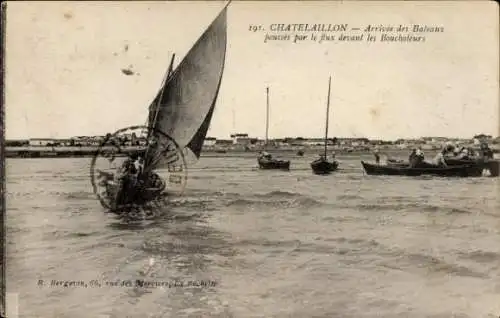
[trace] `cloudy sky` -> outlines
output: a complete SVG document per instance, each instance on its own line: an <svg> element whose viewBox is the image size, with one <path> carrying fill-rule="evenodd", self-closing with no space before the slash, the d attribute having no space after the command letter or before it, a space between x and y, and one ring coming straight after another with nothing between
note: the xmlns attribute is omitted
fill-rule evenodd
<svg viewBox="0 0 500 318"><path fill-rule="evenodd" d="M499 45L498 6L491 2L306 2L233 2L228 9L228 46L223 80L209 135L223 139L235 132L245 132L258 138L265 135L265 87L270 86L270 137L303 136L318 137L323 135L328 78L332 76L330 136L381 138L432 136L471 136L478 133L500 135L499 104ZM8 139L38 137L60 138L81 135L103 135L127 126L145 123L148 104L156 94L173 52L178 57L176 65L223 7L223 2L109 2L63 3L31 2L9 3L7 11L6 68L6 135ZM413 34L427 37L423 43L351 42L330 42L326 43L282 41L263 43L266 31L250 32L249 25L260 25L266 30L278 23L307 23L346 24L363 29L370 25L423 25L444 27L443 33ZM131 67L135 74L127 77L120 69Z"/></svg>

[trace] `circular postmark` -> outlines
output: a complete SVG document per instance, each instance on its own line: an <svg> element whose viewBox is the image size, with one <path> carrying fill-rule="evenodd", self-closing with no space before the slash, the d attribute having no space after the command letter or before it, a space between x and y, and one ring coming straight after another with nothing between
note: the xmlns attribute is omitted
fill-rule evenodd
<svg viewBox="0 0 500 318"><path fill-rule="evenodd" d="M148 204L168 195L181 195L185 189L187 181L187 165L183 150L176 141L165 133L159 130L149 131L146 126L133 126L120 129L112 134L108 134L100 144L92 159L90 167L90 177L93 190L101 204L106 209L115 210L120 208L121 202L125 202L129 205L139 206ZM120 176L126 164L141 157L143 172L140 180L140 184L137 188L140 193L140 199L136 199L129 196L123 196L118 200L119 194L117 194L121 185Z"/></svg>

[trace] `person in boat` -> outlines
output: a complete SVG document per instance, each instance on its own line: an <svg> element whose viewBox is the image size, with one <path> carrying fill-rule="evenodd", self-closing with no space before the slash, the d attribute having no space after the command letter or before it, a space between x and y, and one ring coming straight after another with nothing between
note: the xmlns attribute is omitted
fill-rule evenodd
<svg viewBox="0 0 500 318"><path fill-rule="evenodd" d="M445 159L445 154L448 152L446 151L448 150L444 149L438 153L434 159L434 163L438 166L443 167L447 167L447 165Z"/></svg>
<svg viewBox="0 0 500 318"><path fill-rule="evenodd" d="M136 184L137 178L137 171L134 165L135 160L134 156L130 156L124 161L117 174L117 181L119 181L120 187L117 194L116 200L120 203L125 203L125 201L129 201L133 196Z"/></svg>
<svg viewBox="0 0 500 318"><path fill-rule="evenodd" d="M380 157L379 150L377 149L374 150L375 161L377 165L380 164Z"/></svg>
<svg viewBox="0 0 500 318"><path fill-rule="evenodd" d="M410 167L415 167L417 158L416 154L417 150L414 148L413 148L409 156L409 161Z"/></svg>
<svg viewBox="0 0 500 318"><path fill-rule="evenodd" d="M486 143L482 143L480 146L480 153L483 158L489 159L493 159L493 157L494 155L492 150L490 149L488 144Z"/></svg>
<svg viewBox="0 0 500 318"><path fill-rule="evenodd" d="M421 147L418 147L416 153L416 155L419 161L419 163L422 163L424 160L425 159L424 152L423 152Z"/></svg>
<svg viewBox="0 0 500 318"><path fill-rule="evenodd" d="M464 147L462 147L459 154L458 154L457 158L460 159L464 160L469 159L470 156L469 149L468 149Z"/></svg>
<svg viewBox="0 0 500 318"><path fill-rule="evenodd" d="M416 151L416 156L421 158L423 161L424 157L424 152L423 152L421 147L418 147Z"/></svg>
<svg viewBox="0 0 500 318"><path fill-rule="evenodd" d="M444 154L446 154L453 153L455 148L453 144L450 142L446 142L443 146L442 150L444 150Z"/></svg>
<svg viewBox="0 0 500 318"><path fill-rule="evenodd" d="M416 150L414 149L415 152L412 151L412 154L409 156L413 159L410 162L410 166L414 168L415 167L417 167L423 163L425 158L424 154L420 146Z"/></svg>
<svg viewBox="0 0 500 318"><path fill-rule="evenodd" d="M134 162L135 169L137 170L137 176L141 176L143 172L144 166L144 158L139 155L135 161Z"/></svg>
<svg viewBox="0 0 500 318"><path fill-rule="evenodd" d="M265 151L262 151L260 154L260 159L265 159L270 160L272 159L272 155Z"/></svg>

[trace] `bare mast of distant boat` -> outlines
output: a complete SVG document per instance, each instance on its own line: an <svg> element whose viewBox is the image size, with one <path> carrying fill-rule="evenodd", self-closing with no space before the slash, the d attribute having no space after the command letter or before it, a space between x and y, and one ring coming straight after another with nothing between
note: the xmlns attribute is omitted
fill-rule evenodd
<svg viewBox="0 0 500 318"><path fill-rule="evenodd" d="M266 87L266 124L265 141L264 148L266 151L267 147L268 141L269 121L269 87Z"/></svg>
<svg viewBox="0 0 500 318"><path fill-rule="evenodd" d="M329 78L328 94L327 98L326 117L325 133L324 144L324 154L326 160L327 152L327 145L328 137L329 119L329 113L330 101L331 83L331 75Z"/></svg>

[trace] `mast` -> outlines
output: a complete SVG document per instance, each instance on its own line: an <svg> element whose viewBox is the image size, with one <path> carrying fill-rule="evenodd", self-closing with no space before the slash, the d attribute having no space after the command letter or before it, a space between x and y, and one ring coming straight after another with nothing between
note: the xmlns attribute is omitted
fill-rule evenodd
<svg viewBox="0 0 500 318"><path fill-rule="evenodd" d="M236 110L232 109L232 121L233 131L236 131L236 127L235 122L236 124L235 117L235 111Z"/></svg>
<svg viewBox="0 0 500 318"><path fill-rule="evenodd" d="M269 122L269 87L266 87L266 131L265 142L265 146L267 146L268 140Z"/></svg>
<svg viewBox="0 0 500 318"><path fill-rule="evenodd" d="M169 76L156 97L151 108L151 128L160 130L178 142L178 147L190 149L198 158L202 145L202 141L205 137L211 120L222 78L226 50L227 32L227 3L224 8L196 41L175 69L169 72ZM144 171L158 169L166 164L160 161L162 154L159 148L159 143L148 145L149 153L145 164ZM160 141L166 137L157 136ZM159 104L160 107L154 108L154 104Z"/></svg>
<svg viewBox="0 0 500 318"><path fill-rule="evenodd" d="M175 56L175 52L172 56L170 64L167 72L165 76L164 77L161 88L159 97L156 103L153 120L149 123L150 126L148 130L148 142L156 127L156 122L157 118L161 105L160 105L164 92L167 83L173 71L173 67ZM145 161L150 150L150 146L148 145L146 149L145 156Z"/></svg>
<svg viewBox="0 0 500 318"><path fill-rule="evenodd" d="M331 76L329 77L328 94L327 99L326 118L325 136L324 153L326 159L327 153L327 145L328 135L329 117L329 112L330 100L331 82Z"/></svg>
<svg viewBox="0 0 500 318"><path fill-rule="evenodd" d="M160 104L162 99L166 84L173 71L173 67L175 56L175 52L172 56L171 60L167 73L164 78L160 94L160 98L158 99L153 120L153 125L152 130L154 130L156 126L156 121L159 111L161 105Z"/></svg>

